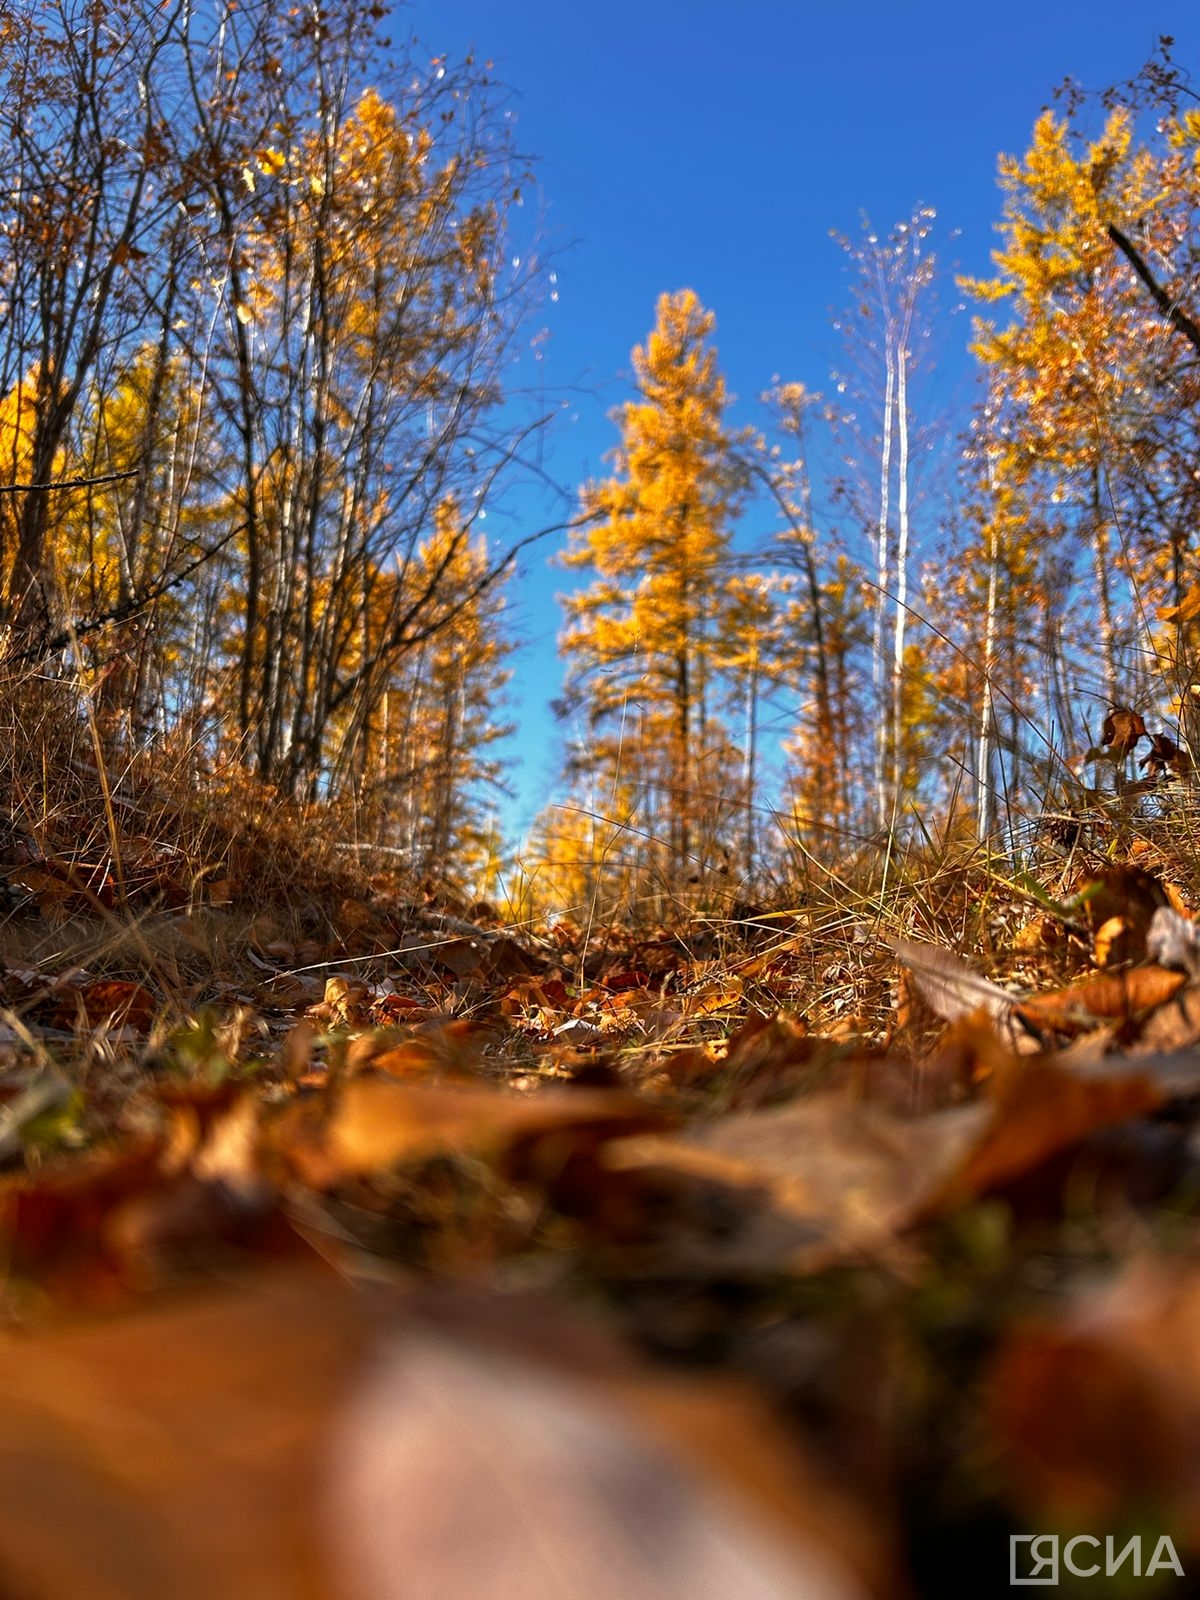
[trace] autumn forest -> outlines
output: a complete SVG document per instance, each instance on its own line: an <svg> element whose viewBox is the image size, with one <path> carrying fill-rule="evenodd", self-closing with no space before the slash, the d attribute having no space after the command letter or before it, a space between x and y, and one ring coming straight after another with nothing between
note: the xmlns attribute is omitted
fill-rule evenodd
<svg viewBox="0 0 1200 1600"><path fill-rule="evenodd" d="M0 1592L40 1600L395 1600L631 1600L958 1600L1101 1571L1112 1595L1163 1594L1199 1562L1200 1359L1200 93L1168 36L1134 76L1092 92L1066 80L998 167L991 269L964 274L949 225L926 203L824 241L843 269L822 371L763 373L756 393L730 391L719 306L670 281L630 329L601 464L562 482L568 397L544 380L561 248L503 76L486 57L437 54L380 0L0 0ZM539 684L556 767L531 826L513 826L522 675L540 644L532 597L548 571L557 590L555 681Z"/></svg>
<svg viewBox="0 0 1200 1600"><path fill-rule="evenodd" d="M415 869L533 910L589 903L647 907L720 874L752 888L914 835L982 840L1016 851L1030 816L1076 810L1124 779L1124 763L1095 760L1106 713L1129 706L1147 718L1148 780L1190 765L1195 709L1191 545L1197 327L1190 314L1200 113L1168 57L1108 107L1098 138L1077 137L1070 103L1036 123L1025 155L1001 159L1002 243L991 279L959 283L939 264L934 214L920 209L889 232L845 239L850 305L839 325L846 360L823 396L795 381L776 382L756 423L731 423L713 316L686 288L665 292L632 358L634 394L613 412L612 476L580 485L558 528L525 530L515 549L487 541L481 520L554 418L525 404L516 359L548 292L535 251L510 272L512 207L528 181L485 66L388 57L373 9L195 11L130 5L101 16L83 7L3 35L3 113L12 156L0 349L3 590L9 662L51 666L127 751L187 747L199 765L235 767L290 797L351 803L356 836L400 851ZM561 548L564 804L549 805L529 840L504 840L494 817L512 650L504 599L522 559L541 559ZM952 295L973 304L977 391L957 417L922 410L923 385ZM828 514L814 514L816 472L831 483Z"/></svg>

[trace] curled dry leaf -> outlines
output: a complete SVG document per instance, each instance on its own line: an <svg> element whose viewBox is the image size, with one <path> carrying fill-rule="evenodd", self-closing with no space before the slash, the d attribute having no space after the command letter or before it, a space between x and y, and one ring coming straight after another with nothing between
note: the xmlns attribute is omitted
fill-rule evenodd
<svg viewBox="0 0 1200 1600"><path fill-rule="evenodd" d="M614 1169L654 1173L661 1182L674 1173L682 1184L728 1191L726 1238L703 1244L701 1266L728 1270L810 1272L847 1259L886 1251L926 1200L940 1173L965 1158L989 1118L982 1105L963 1106L917 1119L907 1119L837 1092L816 1094L777 1109L737 1113L688 1138L645 1137L615 1147L605 1159ZM682 1241L672 1241L671 1260L682 1263L688 1258Z"/></svg>
<svg viewBox="0 0 1200 1600"><path fill-rule="evenodd" d="M362 1027L369 1021L370 991L366 983L339 975L327 978L322 1001L308 1009L305 1016L327 1027Z"/></svg>
<svg viewBox="0 0 1200 1600"><path fill-rule="evenodd" d="M724 1054L719 1056L699 1045L665 1055L660 1065L672 1083L693 1088L711 1081L722 1083L737 1097L756 1087L767 1090L794 1069L808 1064L822 1048L831 1049L829 1040L811 1037L804 1021L778 1013L771 1017L752 1011L738 1030L729 1038Z"/></svg>
<svg viewBox="0 0 1200 1600"><path fill-rule="evenodd" d="M1170 906L1161 906L1155 909L1146 935L1146 948L1148 957L1163 967L1175 969L1193 978L1200 976L1200 929L1195 922Z"/></svg>
<svg viewBox="0 0 1200 1600"><path fill-rule="evenodd" d="M448 1074L469 1075L477 1071L484 1049L497 1038L493 1025L462 1019L420 1024L406 1037L397 1038L395 1032L363 1035L352 1042L347 1053L347 1065L353 1067L367 1066L400 1078Z"/></svg>
<svg viewBox="0 0 1200 1600"><path fill-rule="evenodd" d="M91 1028L108 1027L112 1028L131 1027L140 1032L148 1032L158 1008L158 1002L149 991L137 983L118 980L97 980L76 988L65 987L60 991L53 1024L61 1027L80 1026Z"/></svg>
<svg viewBox="0 0 1200 1600"><path fill-rule="evenodd" d="M947 1166L932 1187L921 1214L935 1214L979 1195L1000 1189L1096 1132L1158 1109L1170 1095L1164 1082L1138 1064L1108 1057L1095 1065L1073 1069L1053 1059L1012 1059L1007 1069L989 1078L990 1114L980 1134L961 1159Z"/></svg>
<svg viewBox="0 0 1200 1600"><path fill-rule="evenodd" d="M486 950L483 941L469 936L439 940L431 949L430 958L433 964L446 969L454 975L459 977L478 972L485 958Z"/></svg>
<svg viewBox="0 0 1200 1600"><path fill-rule="evenodd" d="M726 1186L746 1237L731 1236L724 1255L761 1271L771 1251L775 1270L814 1271L839 1260L887 1251L906 1228L1010 1185L1092 1135L1159 1108L1178 1090L1175 1075L1146 1063L1110 1058L1090 1066L1072 1066L1049 1059L1008 1056L992 1075L987 1099L912 1117L835 1092L816 1094L781 1108L735 1114L690 1137L645 1137L617 1146L604 1159L613 1168L680 1173L685 1181Z"/></svg>
<svg viewBox="0 0 1200 1600"><path fill-rule="evenodd" d="M1102 728L1101 743L1114 761L1122 761L1146 734L1146 727L1143 719L1137 710L1115 704L1106 717Z"/></svg>
<svg viewBox="0 0 1200 1600"><path fill-rule="evenodd" d="M1099 965L1139 962L1145 958L1148 929L1157 910L1170 904L1172 891L1153 873L1135 865L1121 864L1081 877L1076 884L1076 898L1096 945L1096 958Z"/></svg>
<svg viewBox="0 0 1200 1600"><path fill-rule="evenodd" d="M1031 1053L1040 1048L1040 1040L1023 1019L1021 1000L974 971L960 956L946 949L884 934L882 939L909 971L920 993L939 1016L950 1023L981 1013L988 1017L1005 1044L1020 1053Z"/></svg>
<svg viewBox="0 0 1200 1600"><path fill-rule="evenodd" d="M1172 738L1161 732L1150 737L1150 751L1138 761L1139 769L1148 770L1151 777L1160 778L1169 770L1180 776L1185 776L1190 769L1190 763L1186 754Z"/></svg>

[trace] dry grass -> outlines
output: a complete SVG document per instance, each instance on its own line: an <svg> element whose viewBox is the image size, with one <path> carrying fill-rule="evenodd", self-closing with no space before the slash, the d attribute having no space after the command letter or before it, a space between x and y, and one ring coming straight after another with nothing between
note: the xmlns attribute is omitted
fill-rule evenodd
<svg viewBox="0 0 1200 1600"><path fill-rule="evenodd" d="M262 952L279 968L311 968L388 951L408 915L429 901L349 803L298 803L181 736L132 754L118 729L100 727L73 681L27 675L0 687L0 865L10 902L0 917L0 961L54 975L82 967L94 976L144 984L160 998L164 1025L178 1025L200 1005L228 1003L259 981ZM818 860L796 845L786 861L787 879L751 887L715 874L670 894L658 883L640 900L621 895L603 912L604 894L571 916L526 918L510 932L582 993L600 977L640 975L696 1018L693 1039L735 1030L747 1015L784 1009L816 1033L882 1043L893 1038L896 1013L895 965L878 935L897 934L960 953L988 974L1021 987L1065 981L1078 969L1086 941L1072 941L1069 909L1052 941L1036 935L1048 907L1067 908L1089 875L1124 862L1167 883L1182 906L1200 905L1200 791L1176 780L1149 793L1110 798L1081 814L1010 818L1002 839L980 843L950 829L942 838L914 829L905 841L858 841L835 859ZM466 906L443 898L440 909L464 917Z"/></svg>

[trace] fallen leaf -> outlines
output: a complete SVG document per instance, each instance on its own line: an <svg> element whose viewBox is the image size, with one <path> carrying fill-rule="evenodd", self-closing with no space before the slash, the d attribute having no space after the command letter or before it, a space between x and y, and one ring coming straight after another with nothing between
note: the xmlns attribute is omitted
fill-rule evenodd
<svg viewBox="0 0 1200 1600"><path fill-rule="evenodd" d="M754 1271L813 1272L836 1262L887 1250L929 1197L942 1174L964 1159L990 1117L986 1107L975 1104L911 1119L833 1092L817 1094L777 1109L737 1113L690 1137L648 1136L615 1146L605 1159L615 1170L657 1170L728 1190L744 1237L729 1223L727 1248L717 1246L717 1259L727 1256ZM671 1261L685 1259L680 1240L671 1240ZM704 1241L705 1265L712 1256L712 1242Z"/></svg>
<svg viewBox="0 0 1200 1600"><path fill-rule="evenodd" d="M369 1022L370 998L370 987L363 982L338 975L327 978L322 1002L308 1008L305 1016L328 1027L363 1027Z"/></svg>
<svg viewBox="0 0 1200 1600"><path fill-rule="evenodd" d="M1200 1363L1195 1331L1200 1318L1200 1278L1193 1265L1143 1260L1121 1271L1109 1285L1080 1292L1059 1316L1017 1328L1002 1345L988 1379L986 1414L1015 1500L1044 1521L1114 1528L1149 1511L1169 1518L1194 1549L1200 1545Z"/></svg>
<svg viewBox="0 0 1200 1600"><path fill-rule="evenodd" d="M882 940L909 970L921 994L938 1015L946 1021L954 1022L981 1012L989 1018L1006 1044L1024 1053L1040 1049L1040 1041L1022 1020L1020 999L978 974L960 956L949 950L905 939L884 935Z"/></svg>
<svg viewBox="0 0 1200 1600"><path fill-rule="evenodd" d="M368 1066L400 1078L435 1074L468 1075L477 1071L484 1049L497 1037L496 1029L488 1024L460 1019L423 1025L398 1043L393 1036L364 1036L351 1045L347 1059L350 1066Z"/></svg>
<svg viewBox="0 0 1200 1600"><path fill-rule="evenodd" d="M330 1600L339 1593L322 1554L317 1512L333 1412L369 1347L370 1323L355 1295L333 1284L288 1283L219 1294L31 1338L7 1340L0 1374L0 1563L7 1588L61 1600L207 1600L222 1594L252 1600Z"/></svg>
<svg viewBox="0 0 1200 1600"><path fill-rule="evenodd" d="M413 1593L445 1600L691 1600L702 1594L744 1600L862 1600L888 1580L887 1534L823 1482L758 1404L733 1385L646 1374L596 1348L595 1336L536 1305L503 1307L465 1301L448 1316L435 1303L425 1328L403 1337L342 1414L345 1435L335 1441L331 1528L346 1571L364 1576L363 1600Z"/></svg>
<svg viewBox="0 0 1200 1600"><path fill-rule="evenodd" d="M75 1017L89 1027L107 1026L116 1028L127 1026L143 1032L148 1031L158 1010L158 1002L150 992L137 983L115 980L100 980L85 985L73 994L76 1005ZM70 998L64 994L63 1001L64 1015Z"/></svg>
<svg viewBox="0 0 1200 1600"><path fill-rule="evenodd" d="M1195 922L1170 906L1162 906L1155 909L1146 936L1147 957L1163 967L1176 969L1193 978L1200 976L1200 929Z"/></svg>
<svg viewBox="0 0 1200 1600"><path fill-rule="evenodd" d="M547 1308L428 1298L413 1312L396 1296L358 1294L326 1274L291 1274L253 1286L230 1286L92 1324L5 1339L0 1375L0 1560L7 1592L74 1600L392 1600L407 1593L449 1600L687 1600L708 1593L748 1600L866 1600L886 1582L886 1539L847 1498L836 1495L751 1398L730 1385L654 1377Z"/></svg>
<svg viewBox="0 0 1200 1600"><path fill-rule="evenodd" d="M1145 723L1140 714L1131 708L1114 705L1106 717L1102 727L1101 741L1114 761L1122 761L1146 733Z"/></svg>
<svg viewBox="0 0 1200 1600"><path fill-rule="evenodd" d="M437 941L430 951L430 958L434 964L449 970L454 975L460 977L479 971L485 959L484 941L469 936Z"/></svg>
<svg viewBox="0 0 1200 1600"><path fill-rule="evenodd" d="M1076 885L1076 899L1095 940L1101 930L1118 919L1124 924L1120 929L1111 928L1104 942L1104 965L1139 962L1146 957L1148 931L1157 910L1170 904L1167 891L1154 873L1133 865L1116 865L1080 878Z"/></svg>
<svg viewBox="0 0 1200 1600"><path fill-rule="evenodd" d="M903 1230L1012 1184L1090 1136L1158 1109L1179 1089L1171 1069L1120 1057L1071 1067L1054 1059L1007 1056L988 1081L988 1099L912 1117L840 1092L819 1093L780 1108L734 1114L691 1136L649 1136L618 1145L603 1159L616 1169L674 1171L706 1183L725 1186L753 1220L752 1243L731 1238L729 1254L766 1270L765 1247L775 1251L774 1269L809 1273L837 1261L889 1251ZM770 1221L770 1213L799 1225L789 1230Z"/></svg>
<svg viewBox="0 0 1200 1600"><path fill-rule="evenodd" d="M1051 1032L1072 1035L1095 1027L1098 1020L1124 1023L1152 1012L1174 997L1187 983L1184 975L1161 966L1145 966L1118 973L1093 976L1061 990L1026 998L1020 1005L1021 1014L1036 1026Z"/></svg>
<svg viewBox="0 0 1200 1600"><path fill-rule="evenodd" d="M922 1206L923 1214L932 1214L997 1189L1031 1171L1049 1157L1076 1144L1089 1135L1159 1108L1168 1096L1163 1083L1137 1064L1108 1058L1093 1067L1073 1071L1050 1059L1012 1059L1008 1069L990 1079L991 1115L977 1138L961 1159L948 1166Z"/></svg>
<svg viewBox="0 0 1200 1600"><path fill-rule="evenodd" d="M1137 1039L1130 1047L1132 1053L1180 1050L1200 1041L1200 983L1193 981L1181 988L1174 998L1157 1009L1141 1025Z"/></svg>
<svg viewBox="0 0 1200 1600"><path fill-rule="evenodd" d="M260 1148L270 1167L281 1168L312 1188L328 1189L348 1180L449 1153L496 1161L519 1143L554 1137L566 1142L600 1140L668 1123L670 1116L622 1090L546 1089L530 1094L479 1085L436 1086L410 1083L364 1074L322 1094L303 1099L265 1120Z"/></svg>
<svg viewBox="0 0 1200 1600"><path fill-rule="evenodd" d="M1186 754L1175 741L1162 732L1151 736L1149 752L1138 761L1139 769L1148 770L1152 777L1160 778L1169 770L1184 777L1190 769L1190 763Z"/></svg>

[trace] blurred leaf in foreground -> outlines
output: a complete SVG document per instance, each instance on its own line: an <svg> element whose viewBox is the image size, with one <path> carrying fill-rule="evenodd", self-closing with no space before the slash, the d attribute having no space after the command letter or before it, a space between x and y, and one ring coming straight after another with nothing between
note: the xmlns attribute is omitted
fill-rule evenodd
<svg viewBox="0 0 1200 1600"><path fill-rule="evenodd" d="M763 1410L731 1386L648 1377L583 1327L563 1326L543 1307L478 1302L446 1315L434 1296L422 1317L408 1317L404 1300L356 1294L330 1277L301 1275L212 1291L180 1303L7 1343L0 1371L0 1569L11 1592L69 1600L391 1600L409 1594L455 1600L694 1600L738 1595L739 1600L863 1600L882 1591L882 1542L776 1435Z"/></svg>

